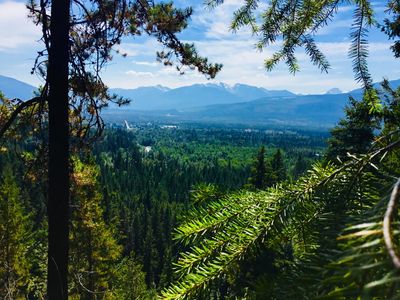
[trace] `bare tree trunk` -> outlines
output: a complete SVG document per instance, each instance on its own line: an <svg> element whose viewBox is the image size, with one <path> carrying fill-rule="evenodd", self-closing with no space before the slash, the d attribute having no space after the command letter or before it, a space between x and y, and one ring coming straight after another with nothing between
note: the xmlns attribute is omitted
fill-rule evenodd
<svg viewBox="0 0 400 300"><path fill-rule="evenodd" d="M48 176L49 180L48 187L48 271L47 286L48 300L68 300L68 286L67 282L68 266L69 231L69 133L68 110L68 72L69 50L69 22L70 0L53 0L51 8L50 41L48 74L49 92L49 155Z"/></svg>

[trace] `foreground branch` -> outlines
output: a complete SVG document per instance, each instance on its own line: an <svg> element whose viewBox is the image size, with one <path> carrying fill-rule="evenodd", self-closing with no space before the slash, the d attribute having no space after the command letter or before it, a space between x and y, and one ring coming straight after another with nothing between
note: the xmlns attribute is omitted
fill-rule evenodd
<svg viewBox="0 0 400 300"><path fill-rule="evenodd" d="M2 138L7 130L10 128L12 124L20 113L25 109L33 105L38 103L43 100L43 97L36 97L34 98L33 98L24 102L21 102L15 110L14 110L9 118L5 124L1 127L0 128L0 138Z"/></svg>

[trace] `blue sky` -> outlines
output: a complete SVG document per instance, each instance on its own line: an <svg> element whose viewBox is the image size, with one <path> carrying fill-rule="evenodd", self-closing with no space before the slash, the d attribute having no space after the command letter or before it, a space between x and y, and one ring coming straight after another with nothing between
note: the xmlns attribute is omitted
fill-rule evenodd
<svg viewBox="0 0 400 300"><path fill-rule="evenodd" d="M156 50L162 48L153 40L145 37L125 39L119 49L129 55L125 59L117 55L104 71L103 78L110 87L134 88L140 86L160 85L175 87L197 83L222 82L229 84L242 83L273 89L287 89L297 93L323 93L334 86L346 91L359 87L353 78L351 63L347 56L349 44L349 34L354 7L349 5L341 7L333 22L328 26L321 30L316 38L320 47L326 55L332 67L328 74L321 73L316 67L310 64L304 52L299 50L297 54L300 63L301 71L294 76L288 73L287 68L283 63L271 72L266 72L263 66L264 59L268 57L278 48L274 45L261 52L256 51L254 45L257 40L246 28L234 34L228 30L233 12L239 7L243 0L226 0L225 4L213 10L206 10L201 1L175 0L178 6L193 5L194 14L187 30L179 36L182 40L195 43L201 55L207 56L212 62L221 63L225 66L215 80L209 81L194 71L189 71L181 77L173 68L167 68L157 63L155 57ZM27 13L23 1L0 0L0 63L1 67L0 74L12 77L36 85L40 83L39 79L30 73L36 53L42 47L38 41L40 37L40 29L34 26L26 17ZM390 43L385 35L373 29L370 34L370 52L369 67L375 81L379 81L383 78L400 79L400 59L395 60L389 48ZM373 2L376 13L376 18L379 22L384 14L386 0Z"/></svg>

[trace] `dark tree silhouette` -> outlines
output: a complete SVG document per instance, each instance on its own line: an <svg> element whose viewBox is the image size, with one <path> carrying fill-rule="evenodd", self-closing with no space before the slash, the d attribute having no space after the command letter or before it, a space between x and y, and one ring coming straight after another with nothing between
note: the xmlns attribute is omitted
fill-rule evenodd
<svg viewBox="0 0 400 300"><path fill-rule="evenodd" d="M249 179L249 183L257 189L262 189L266 187L267 181L266 175L267 169L265 159L265 146L261 146L258 152L255 160L251 170L251 176Z"/></svg>
<svg viewBox="0 0 400 300"><path fill-rule="evenodd" d="M48 289L48 299L68 299L68 294L67 278L68 270L69 218L69 135L68 108L69 104L68 93L68 84L69 38L70 0L59 0L52 3L51 9L49 61L47 81L49 86L48 109L49 127L48 188Z"/></svg>
<svg viewBox="0 0 400 300"><path fill-rule="evenodd" d="M285 180L287 176L286 174L286 170L283 159L281 150L277 149L271 161L272 175L272 179L273 183L277 183Z"/></svg>

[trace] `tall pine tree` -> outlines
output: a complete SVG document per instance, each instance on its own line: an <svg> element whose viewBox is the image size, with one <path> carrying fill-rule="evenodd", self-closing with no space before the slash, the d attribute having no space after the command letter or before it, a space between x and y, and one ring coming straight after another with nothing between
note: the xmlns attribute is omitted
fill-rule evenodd
<svg viewBox="0 0 400 300"><path fill-rule="evenodd" d="M272 176L271 175L273 184L284 181L287 177L286 167L285 167L283 158L282 153L280 149L277 149L272 158L271 162Z"/></svg>
<svg viewBox="0 0 400 300"><path fill-rule="evenodd" d="M72 220L72 224L70 236L70 262L69 273L73 284L70 297L78 299L94 299L106 297L112 294L112 286L111 282L116 275L114 272L115 266L121 257L122 247L117 244L113 230L105 222L103 218L103 211L100 205L101 201L101 195L97 183L98 172L97 168L93 165L83 163L77 159L74 159L74 164L72 198L73 205Z"/></svg>
<svg viewBox="0 0 400 300"><path fill-rule="evenodd" d="M17 299L26 295L30 268L30 264L27 258L27 254L31 245L31 235L29 217L23 207L20 195L20 190L17 185L13 176L10 168L6 168L3 173L3 177L0 184L0 297L3 299Z"/></svg>
<svg viewBox="0 0 400 300"><path fill-rule="evenodd" d="M267 180L267 167L265 159L265 146L261 146L258 152L252 167L251 170L251 176L248 180L251 186L257 189L262 189L266 187L268 185Z"/></svg>

